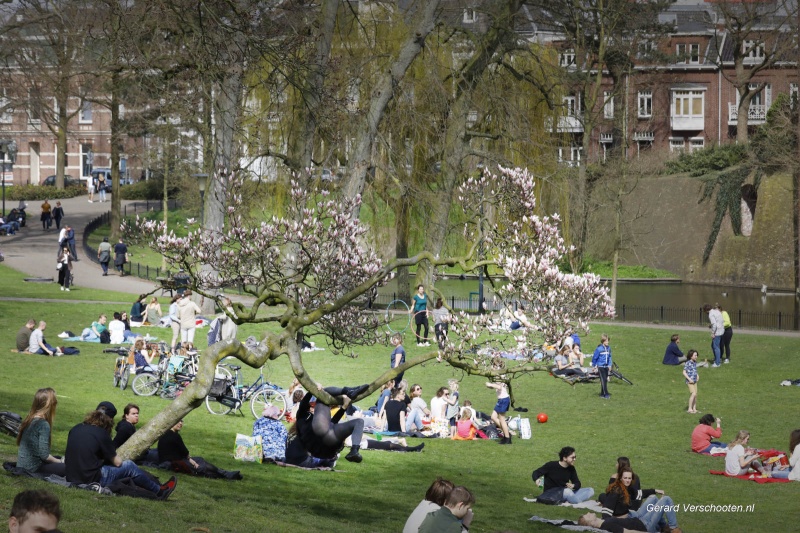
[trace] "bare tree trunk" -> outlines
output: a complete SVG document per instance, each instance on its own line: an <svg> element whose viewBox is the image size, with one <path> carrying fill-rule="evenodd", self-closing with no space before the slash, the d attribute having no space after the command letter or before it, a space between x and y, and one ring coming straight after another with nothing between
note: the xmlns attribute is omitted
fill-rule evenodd
<svg viewBox="0 0 800 533"><path fill-rule="evenodd" d="M737 128L736 139L738 144L747 144L749 137L748 133L749 115L749 109L752 96L746 84L742 87L738 87L737 90L739 95L739 99L737 113Z"/></svg>
<svg viewBox="0 0 800 533"><path fill-rule="evenodd" d="M407 258L409 251L410 221L411 219L411 201L406 187L397 201L397 206L395 210L396 254L396 258ZM403 267L398 269L397 274L397 292L398 298L404 301L409 301L411 293L410 284L410 279L408 267Z"/></svg>
<svg viewBox="0 0 800 533"><path fill-rule="evenodd" d="M378 128L387 107L394 95L394 88L399 83L414 60L422 50L426 38L435 26L440 0L427 0L418 14L407 38L396 59L386 73L377 80L367 111L356 133L356 146L353 154L350 158L342 190L345 197L352 198L363 194L366 183L368 170L371 165L373 147L377 134Z"/></svg>

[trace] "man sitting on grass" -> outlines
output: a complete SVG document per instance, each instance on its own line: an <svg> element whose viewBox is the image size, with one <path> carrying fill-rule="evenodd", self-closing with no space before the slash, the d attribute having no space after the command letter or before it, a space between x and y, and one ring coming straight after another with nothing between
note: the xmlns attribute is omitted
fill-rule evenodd
<svg viewBox="0 0 800 533"><path fill-rule="evenodd" d="M545 464L533 472L532 477L535 483L539 478L544 478L543 487L544 493L536 500L548 503L560 504L566 501L572 504L578 504L591 498L595 491L591 488L581 488L581 484L574 466L576 455L575 449L571 447L563 447L559 453L559 461L552 461Z"/></svg>
<svg viewBox="0 0 800 533"><path fill-rule="evenodd" d="M27 321L27 323L18 332L16 336L16 348L18 352L29 352L30 340L32 332L36 326L36 321L32 318Z"/></svg>
<svg viewBox="0 0 800 533"><path fill-rule="evenodd" d="M60 350L46 343L44 336L44 332L46 328L46 322L40 320L38 328L32 331L29 342L28 351L33 354L47 355L49 356L62 355Z"/></svg>
<svg viewBox="0 0 800 533"><path fill-rule="evenodd" d="M175 489L177 481L173 475L166 484L159 485L130 460L123 461L117 454L111 436L113 418L117 412L113 404L109 402L101 402L97 409L88 413L82 423L75 426L69 432L65 455L66 477L69 482L81 484L97 484L106 488L119 479L131 478L136 485L153 493L161 500L166 500Z"/></svg>

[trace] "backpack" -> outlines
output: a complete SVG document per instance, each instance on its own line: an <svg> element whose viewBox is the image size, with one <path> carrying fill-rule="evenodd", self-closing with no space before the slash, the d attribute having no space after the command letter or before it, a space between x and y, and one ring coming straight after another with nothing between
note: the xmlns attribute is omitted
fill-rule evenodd
<svg viewBox="0 0 800 533"><path fill-rule="evenodd" d="M62 351L63 355L78 355L80 354L80 350L78 348L74 347L62 347L61 351Z"/></svg>
<svg viewBox="0 0 800 533"><path fill-rule="evenodd" d="M106 331L101 332L99 337L100 339L100 343L103 344L110 344L110 333L108 330L104 330Z"/></svg>
<svg viewBox="0 0 800 533"><path fill-rule="evenodd" d="M0 411L0 431L8 434L14 437L18 436L22 418L19 414L7 411Z"/></svg>

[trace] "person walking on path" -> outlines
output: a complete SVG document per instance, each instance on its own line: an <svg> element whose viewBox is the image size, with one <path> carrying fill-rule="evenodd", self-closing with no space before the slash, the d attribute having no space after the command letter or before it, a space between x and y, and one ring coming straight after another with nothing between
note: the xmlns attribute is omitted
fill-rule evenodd
<svg viewBox="0 0 800 533"><path fill-rule="evenodd" d="M67 227L59 229L58 241L58 245L57 256L60 256L64 246L67 246Z"/></svg>
<svg viewBox="0 0 800 533"><path fill-rule="evenodd" d="M55 221L57 229L60 229L61 225L61 221L64 217L64 211L60 201L56 201L56 207L52 211L52 216Z"/></svg>
<svg viewBox="0 0 800 533"><path fill-rule="evenodd" d="M43 229L44 231L48 230L51 226L52 219L51 214L51 206L48 200L46 198L41 206L41 214L40 219L42 222Z"/></svg>
<svg viewBox="0 0 800 533"><path fill-rule="evenodd" d="M714 363L711 368L718 368L721 363L721 352L720 350L721 338L724 332L723 317L721 313L717 308L718 304L714 307L706 303L703 308L708 314L710 323L712 343L711 344L712 351L714 355Z"/></svg>
<svg viewBox="0 0 800 533"><path fill-rule="evenodd" d="M106 202L106 179L105 174L101 172L102 173L98 173L97 180L97 187L100 198L99 202Z"/></svg>
<svg viewBox="0 0 800 533"><path fill-rule="evenodd" d="M115 267L119 272L121 277L124 276L124 266L127 262L127 257L128 251L127 247L124 243L122 238L120 238L118 243L114 246L115 260Z"/></svg>
<svg viewBox="0 0 800 533"><path fill-rule="evenodd" d="M76 251L76 243L75 232L71 225L68 224L64 226L67 229L66 238L69 249L71 254L74 261L79 261Z"/></svg>
<svg viewBox="0 0 800 533"><path fill-rule="evenodd" d="M108 237L106 236L101 243L98 248L97 257L99 261L102 268L103 272L102 276L108 276L108 268L111 256L111 246Z"/></svg>
<svg viewBox="0 0 800 533"><path fill-rule="evenodd" d="M71 274L73 267L71 254L69 248L65 245L63 248L58 260L57 266L58 272L58 282L61 286L61 291L70 291Z"/></svg>

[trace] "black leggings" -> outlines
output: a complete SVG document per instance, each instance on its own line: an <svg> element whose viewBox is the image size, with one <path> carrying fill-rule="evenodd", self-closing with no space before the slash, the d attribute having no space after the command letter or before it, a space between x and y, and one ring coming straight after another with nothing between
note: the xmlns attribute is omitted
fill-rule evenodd
<svg viewBox="0 0 800 533"><path fill-rule="evenodd" d="M601 391L600 396L609 396L607 385L608 378L609 372L609 367L598 367L599 376L600 376L601 387Z"/></svg>
<svg viewBox="0 0 800 533"><path fill-rule="evenodd" d="M309 452L315 457L326 458L333 457L343 446L345 440L349 435L354 443L360 443L363 435L364 420L359 418L340 423L339 422L345 413L345 409L340 409L335 416L331 417L331 407L317 401L311 422L311 435L302 433L305 438L304 444ZM330 387L323 389L333 397L343 395L343 389L339 387ZM304 408L305 403L306 410L313 394L307 393L301 402L300 411ZM307 442L312 434L315 441Z"/></svg>
<svg viewBox="0 0 800 533"><path fill-rule="evenodd" d="M417 343L427 342L429 333L429 324L427 315L427 311L420 311L415 315L416 331ZM424 325L424 337L420 337L420 331Z"/></svg>
<svg viewBox="0 0 800 533"><path fill-rule="evenodd" d="M721 340L721 354L724 354L725 359L729 360L731 352L730 345L733 334L732 327L728 327L724 329L724 331Z"/></svg>

